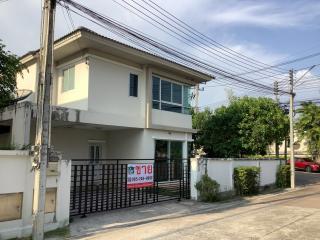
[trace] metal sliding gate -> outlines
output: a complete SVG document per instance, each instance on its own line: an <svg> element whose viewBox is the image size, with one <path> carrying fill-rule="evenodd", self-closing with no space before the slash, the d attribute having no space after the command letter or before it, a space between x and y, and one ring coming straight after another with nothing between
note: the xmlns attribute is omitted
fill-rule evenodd
<svg viewBox="0 0 320 240"><path fill-rule="evenodd" d="M72 160L71 190L70 199L70 215L73 216L79 215L84 216L91 213L142 205L171 200L181 200L181 198L190 199L190 163L188 159L184 159L134 160L117 160L107 159L96 162L82 159ZM128 164L133 164L146 163L152 163L154 167L154 179L152 185L147 187L133 188L128 188L127 180L128 176Z"/></svg>

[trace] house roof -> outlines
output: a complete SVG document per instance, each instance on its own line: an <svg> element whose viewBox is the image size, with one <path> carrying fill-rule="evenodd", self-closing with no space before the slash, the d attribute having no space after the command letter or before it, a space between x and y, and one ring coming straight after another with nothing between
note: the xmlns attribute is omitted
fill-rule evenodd
<svg viewBox="0 0 320 240"><path fill-rule="evenodd" d="M54 60L58 61L77 52L85 50L92 49L107 53L117 57L123 58L141 65L148 65L160 68L166 71L168 70L177 71L188 79L197 83L209 81L215 78L213 75L182 64L160 55L148 52L111 38L104 36L84 27L81 27L54 41L54 49L55 53ZM38 57L39 49L27 53L20 57L20 59L24 64Z"/></svg>

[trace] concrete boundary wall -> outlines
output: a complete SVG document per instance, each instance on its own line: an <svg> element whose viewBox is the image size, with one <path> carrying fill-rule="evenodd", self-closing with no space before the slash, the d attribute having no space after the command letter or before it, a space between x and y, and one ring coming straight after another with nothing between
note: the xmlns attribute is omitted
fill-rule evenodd
<svg viewBox="0 0 320 240"><path fill-rule="evenodd" d="M4 239L19 238L28 236L32 233L33 209L32 211L33 199L34 173L31 171L32 161L28 151L6 150L0 152L0 235L0 239ZM71 161L67 160L60 160L62 161L50 163L47 172L47 185L45 225L45 231L50 231L69 224L70 183L71 173Z"/></svg>
<svg viewBox="0 0 320 240"><path fill-rule="evenodd" d="M198 193L195 188L195 184L200 180L202 176L207 172L208 176L217 181L220 185L220 191L223 192L234 191L233 176L233 172L234 168L242 166L253 166L260 167L261 171L260 176L260 186L264 186L271 185L275 184L276 178L276 172L279 164L285 164L285 162L281 160L269 159L230 159L208 158L192 158L191 161L191 195L192 199L198 199Z"/></svg>

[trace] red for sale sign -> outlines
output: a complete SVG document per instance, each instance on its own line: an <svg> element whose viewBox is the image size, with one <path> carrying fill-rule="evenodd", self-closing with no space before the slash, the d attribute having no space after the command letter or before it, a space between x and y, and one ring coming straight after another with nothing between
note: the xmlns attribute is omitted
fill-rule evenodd
<svg viewBox="0 0 320 240"><path fill-rule="evenodd" d="M138 188L149 187L153 186L154 178L154 169L153 164L128 164L127 175L127 188L129 189Z"/></svg>

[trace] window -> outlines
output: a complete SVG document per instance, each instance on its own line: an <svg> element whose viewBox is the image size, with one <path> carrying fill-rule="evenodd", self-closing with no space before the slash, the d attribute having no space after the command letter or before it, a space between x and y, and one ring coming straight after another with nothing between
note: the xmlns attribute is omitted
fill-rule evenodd
<svg viewBox="0 0 320 240"><path fill-rule="evenodd" d="M161 83L161 100L168 102L171 102L171 92L172 94L171 87L171 82L166 81L162 80Z"/></svg>
<svg viewBox="0 0 320 240"><path fill-rule="evenodd" d="M167 111L175 112L179 113L190 114L190 88L189 86L176 83L166 80L162 79L157 76L153 76L152 79L153 89L152 87L153 103L153 108L156 109Z"/></svg>
<svg viewBox="0 0 320 240"><path fill-rule="evenodd" d="M182 85L174 84L172 84L172 102L179 104L182 104Z"/></svg>
<svg viewBox="0 0 320 240"><path fill-rule="evenodd" d="M62 90L63 92L68 91L74 89L75 77L75 68L74 66L64 70L63 73L63 79Z"/></svg>
<svg viewBox="0 0 320 240"><path fill-rule="evenodd" d="M102 144L96 143L89 143L89 158L91 162L98 162L100 158L101 160L102 150Z"/></svg>
<svg viewBox="0 0 320 240"><path fill-rule="evenodd" d="M134 74L130 74L130 83L129 92L129 96L137 97L138 95L138 75Z"/></svg>

